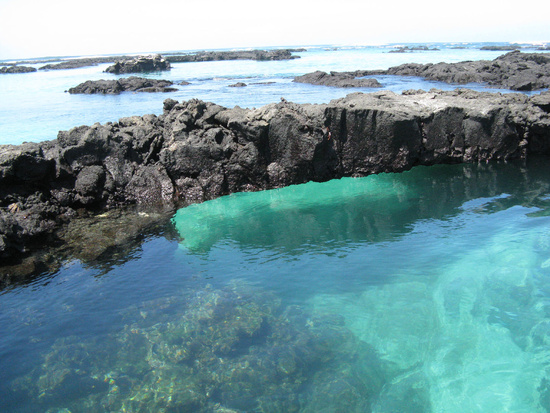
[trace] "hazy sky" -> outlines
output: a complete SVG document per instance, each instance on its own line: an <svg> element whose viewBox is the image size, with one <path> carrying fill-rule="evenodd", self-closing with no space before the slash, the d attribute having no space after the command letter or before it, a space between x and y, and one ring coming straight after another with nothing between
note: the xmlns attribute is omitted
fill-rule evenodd
<svg viewBox="0 0 550 413"><path fill-rule="evenodd" d="M116 0L0 0L0 59L63 55L148 52L153 51L238 47L284 46L326 44L375 44L401 42L473 41L502 41L519 42L550 41L550 0L531 0L465 0L448 2L439 0L394 0L360 1L352 0L316 1L282 0L269 1L249 0L156 0L144 1Z"/></svg>

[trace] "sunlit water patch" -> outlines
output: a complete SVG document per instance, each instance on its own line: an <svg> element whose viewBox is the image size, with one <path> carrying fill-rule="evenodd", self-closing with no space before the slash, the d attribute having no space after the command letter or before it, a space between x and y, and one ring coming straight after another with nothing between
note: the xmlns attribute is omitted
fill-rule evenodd
<svg viewBox="0 0 550 413"><path fill-rule="evenodd" d="M33 283L0 294L0 398L4 412L100 412L183 411L206 412L550 412L550 286L550 184L548 163L417 167L409 172L304 184L265 192L236 194L180 209L171 221L181 239L155 234L125 259L103 264L69 263L56 274L46 274Z"/></svg>

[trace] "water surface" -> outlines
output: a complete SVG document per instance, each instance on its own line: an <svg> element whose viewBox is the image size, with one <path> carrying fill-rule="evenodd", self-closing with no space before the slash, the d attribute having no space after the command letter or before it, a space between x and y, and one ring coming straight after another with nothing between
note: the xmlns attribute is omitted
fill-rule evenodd
<svg viewBox="0 0 550 413"><path fill-rule="evenodd" d="M175 85L178 91L169 93L123 93L119 95L71 95L65 91L87 80L114 79L130 76L104 73L109 64L74 69L42 71L23 74L7 74L0 76L0 144L19 144L25 141L37 142L56 138L59 130L68 130L75 126L118 121L121 117L151 114L161 115L164 99L171 98L181 101L196 98L230 107L238 106L250 108L279 102L281 97L296 103L327 103L333 99L344 97L352 91L348 89L292 83L294 77L318 70L329 71L352 71L362 69L384 69L404 63L431 63L486 59L491 60L507 52L478 50L484 44L474 43L461 44L462 49L455 49L456 45L448 42L428 45L439 50L408 53L388 53L401 45L342 47L307 47L307 51L296 53L300 59L277 61L227 61L184 63L173 63L171 71L145 74L140 76L170 80L178 83L182 81L191 82L188 86ZM404 90L437 88L445 90L454 89L457 85L399 76L376 76L384 89L400 93ZM484 84L460 85L478 90L488 90ZM240 88L228 87L238 82L246 83L248 87ZM373 92L368 88L360 88L352 90L366 93ZM506 90L488 89L494 91L511 92ZM42 63L30 66L41 67ZM524 51L534 52L534 48Z"/></svg>
<svg viewBox="0 0 550 413"><path fill-rule="evenodd" d="M151 233L134 253L103 265L71 261L56 273L44 275L33 283L4 291L0 296L0 398L3 412L232 411L300 412L335 411L364 412L550 412L549 380L550 354L550 178L547 160L527 163L418 167L408 172L305 184L271 191L235 194L179 210L167 227L175 226L182 239Z"/></svg>

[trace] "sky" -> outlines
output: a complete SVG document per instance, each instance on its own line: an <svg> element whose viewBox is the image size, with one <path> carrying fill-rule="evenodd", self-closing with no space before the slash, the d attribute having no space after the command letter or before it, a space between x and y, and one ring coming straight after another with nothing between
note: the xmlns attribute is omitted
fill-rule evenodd
<svg viewBox="0 0 550 413"><path fill-rule="evenodd" d="M164 51L278 46L337 45L363 45L393 43L464 42L494 41L499 42L550 42L550 1L544 0L462 0L458 2L446 2L439 0L374 0L321 0L313 1L291 0L262 1L256 0L151 0L147 1L135 0L0 0L0 59L20 59L34 57L137 53Z"/></svg>

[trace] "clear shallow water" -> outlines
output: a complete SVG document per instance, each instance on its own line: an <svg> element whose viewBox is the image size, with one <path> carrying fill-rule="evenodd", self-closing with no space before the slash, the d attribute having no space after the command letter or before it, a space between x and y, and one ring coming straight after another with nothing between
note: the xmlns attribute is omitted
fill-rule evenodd
<svg viewBox="0 0 550 413"><path fill-rule="evenodd" d="M72 262L32 283L0 294L0 401L7 412L64 411L258 411L281 412L349 411L364 412L550 412L549 375L550 359L550 173L547 161L528 163L418 167L409 172L307 184L258 193L236 194L182 209L167 226L168 235L173 224L182 239L151 233L139 248L122 260L94 265Z"/></svg>
<svg viewBox="0 0 550 413"><path fill-rule="evenodd" d="M176 82L187 81L192 84L185 86L176 86L179 91L168 93L124 93L114 96L92 95L71 95L65 91L87 80L115 79L119 76L103 73L108 64L77 69L44 71L25 74L8 74L0 76L0 144L19 144L25 141L39 141L55 139L59 130L67 130L75 126L117 121L120 117L149 114L162 114L162 101L169 97L180 101L196 98L226 106L257 107L280 101L281 96L296 103L326 103L355 91L370 92L374 89L360 88L352 90L292 83L293 77L318 70L329 71L348 71L362 69L383 69L409 62L422 63L453 62L468 60L492 59L506 52L482 51L478 49L484 44L465 44L463 49L455 49L456 44L433 44L441 50L409 53L387 53L397 46L361 47L343 47L333 51L331 47L309 47L306 52L296 53L302 58L286 61L257 62L253 61L233 61L182 63L172 64L172 71L145 75L149 77L168 79ZM454 89L456 85L427 81L417 78L390 76L377 77L385 89L398 93L407 89ZM228 86L240 81L246 83L248 87L234 88ZM486 90L482 85L465 85L478 90Z"/></svg>

